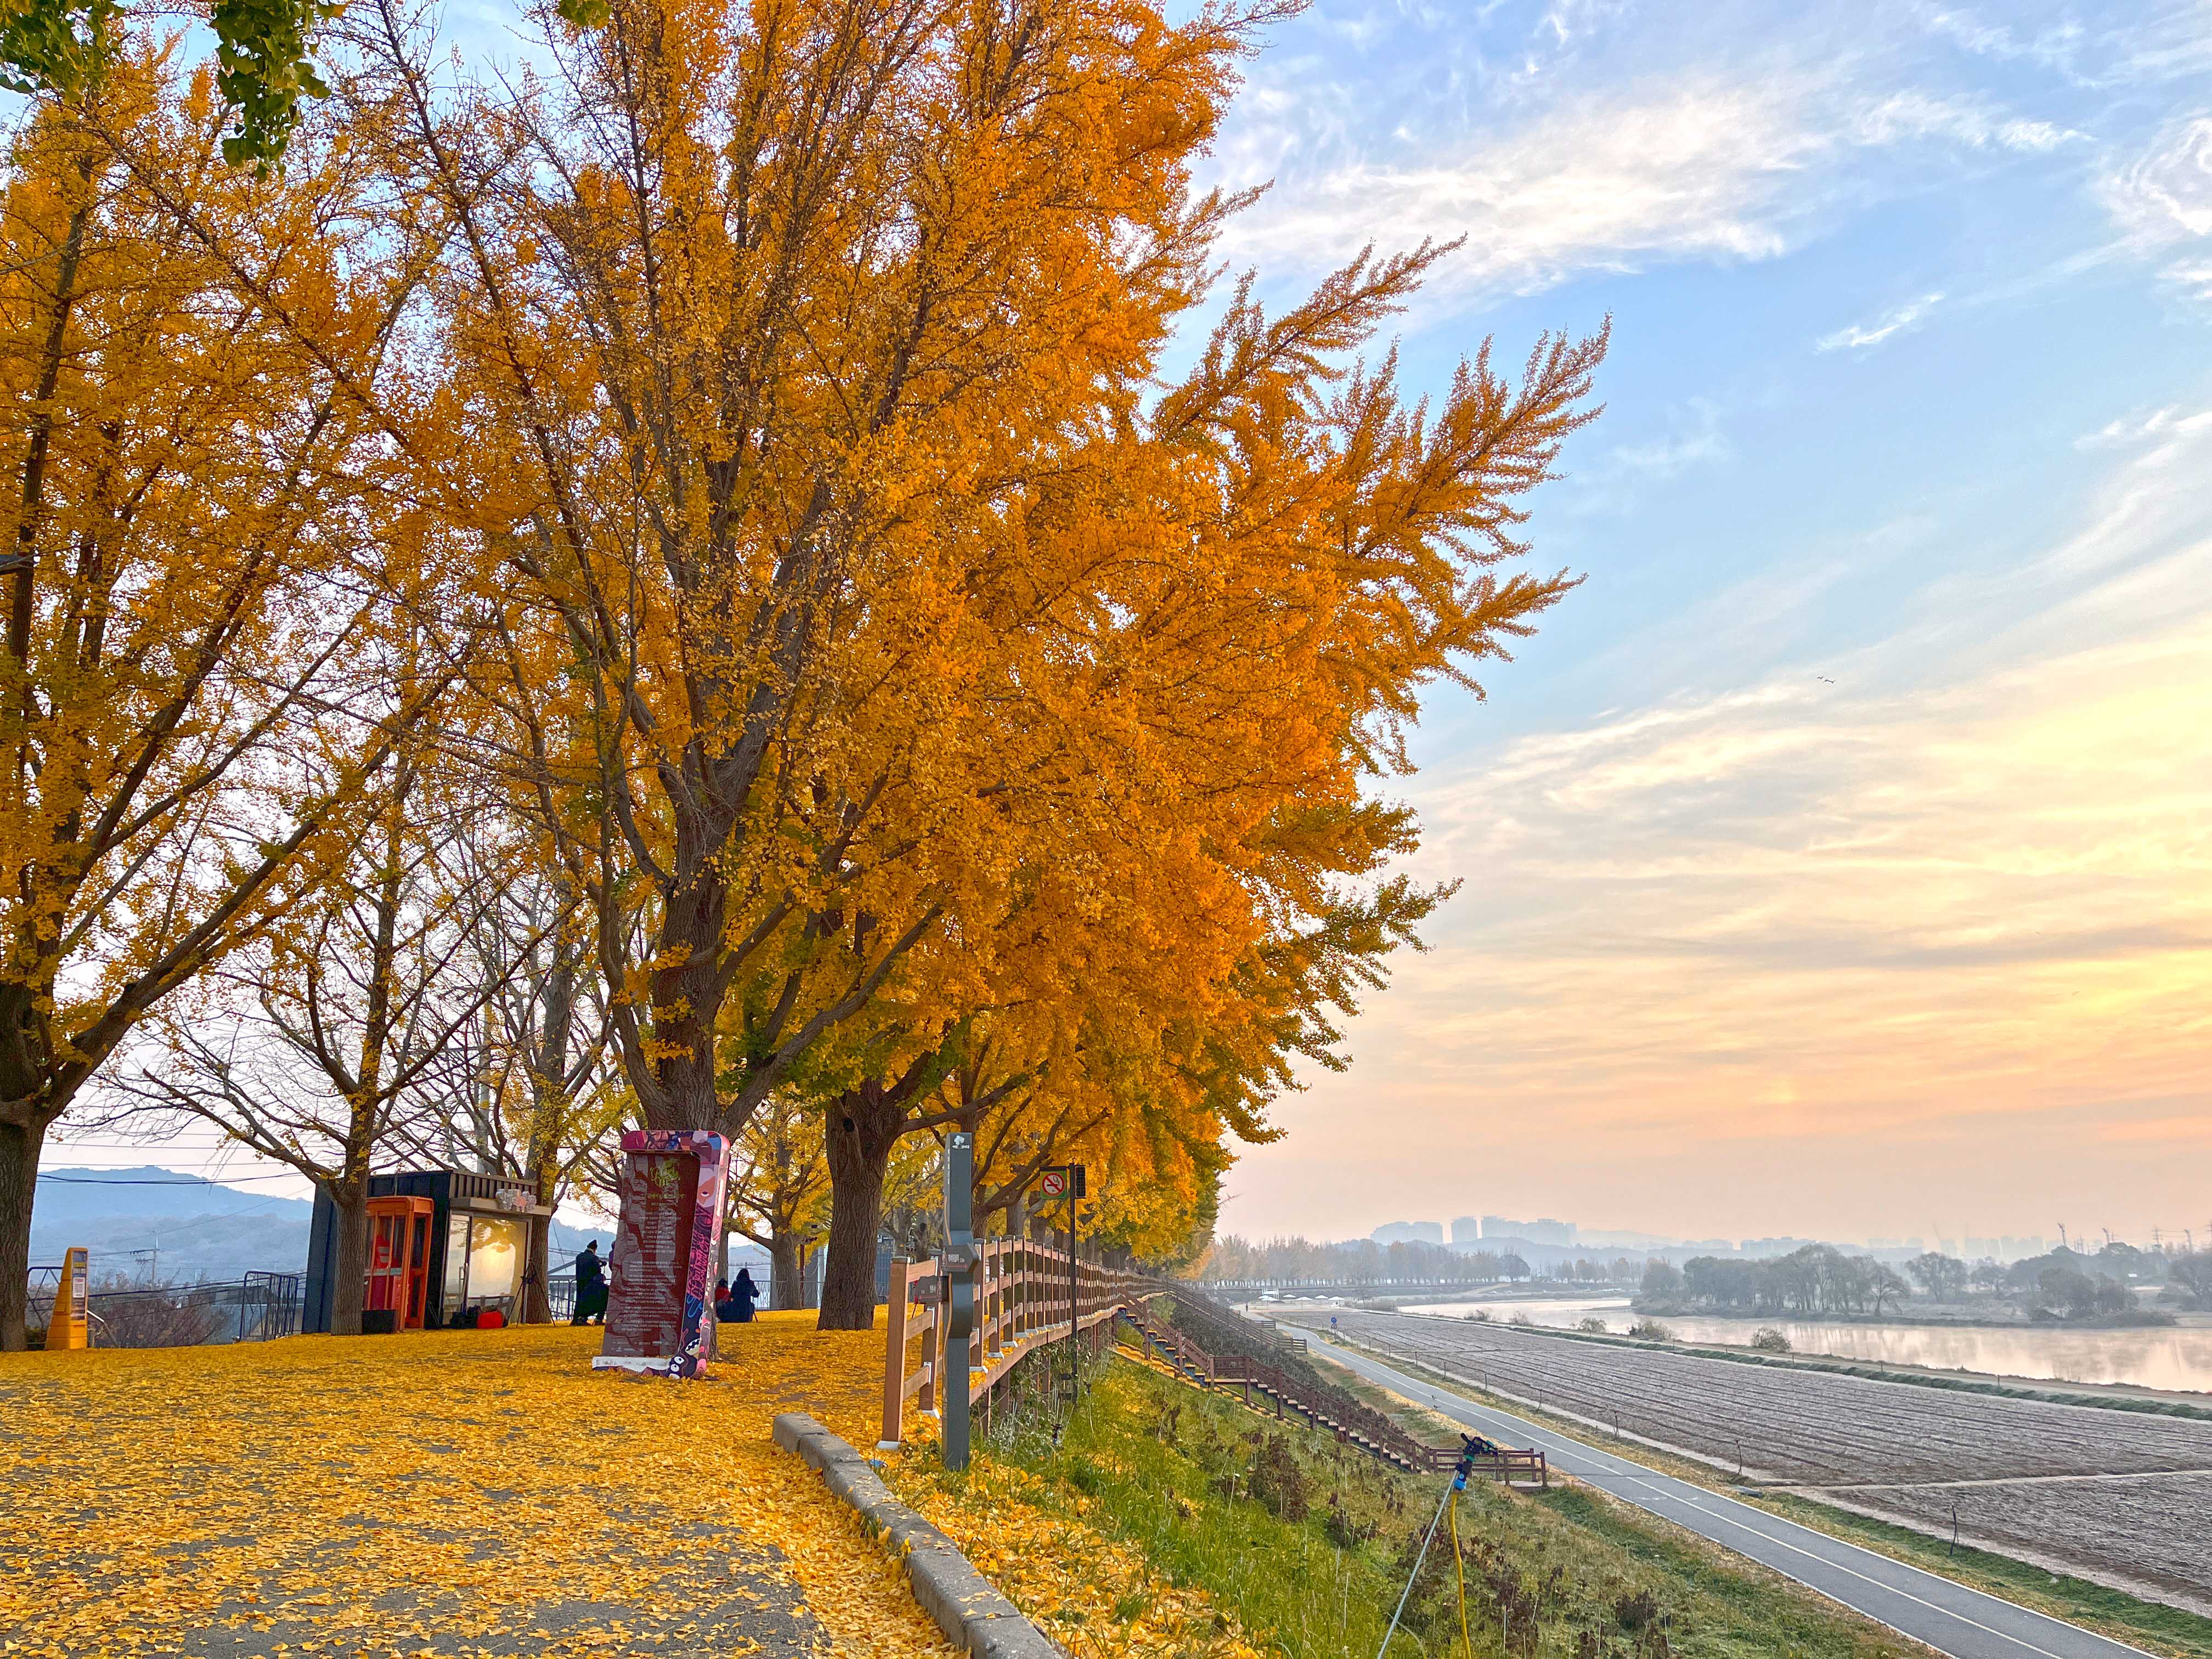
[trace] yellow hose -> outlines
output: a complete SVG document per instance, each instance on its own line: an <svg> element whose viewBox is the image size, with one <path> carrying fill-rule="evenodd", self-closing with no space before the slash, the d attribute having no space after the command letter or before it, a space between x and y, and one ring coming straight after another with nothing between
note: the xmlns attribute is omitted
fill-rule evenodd
<svg viewBox="0 0 2212 1659"><path fill-rule="evenodd" d="M1456 1501L1458 1493L1455 1489L1449 1503L1449 1527L1455 1557L1459 1612L1464 1659L1473 1659L1467 1612L1463 1556L1456 1528Z"/></svg>

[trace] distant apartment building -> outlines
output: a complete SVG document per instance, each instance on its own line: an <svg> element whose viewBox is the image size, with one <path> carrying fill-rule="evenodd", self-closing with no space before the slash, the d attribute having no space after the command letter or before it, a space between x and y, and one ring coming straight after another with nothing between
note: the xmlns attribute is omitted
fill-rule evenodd
<svg viewBox="0 0 2212 1659"><path fill-rule="evenodd" d="M1467 1216L1455 1218L1449 1224L1449 1241L1455 1246L1477 1243L1481 1237L1481 1222L1479 1217Z"/></svg>
<svg viewBox="0 0 2212 1659"><path fill-rule="evenodd" d="M1516 1238L1534 1243L1571 1248L1577 1241L1576 1224L1545 1218L1529 1222L1486 1215L1480 1218L1482 1238Z"/></svg>
<svg viewBox="0 0 2212 1659"><path fill-rule="evenodd" d="M1444 1237L1443 1226L1435 1222L1395 1222L1383 1224L1374 1231L1370 1237L1375 1243L1386 1245L1397 1243L1422 1243L1441 1244Z"/></svg>

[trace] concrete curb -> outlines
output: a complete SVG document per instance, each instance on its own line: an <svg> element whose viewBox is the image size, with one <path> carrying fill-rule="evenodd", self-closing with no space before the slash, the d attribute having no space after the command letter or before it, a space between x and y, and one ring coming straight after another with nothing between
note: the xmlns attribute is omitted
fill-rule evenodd
<svg viewBox="0 0 2212 1659"><path fill-rule="evenodd" d="M831 1493L856 1511L871 1536L887 1541L902 1560L916 1599L953 1644L980 1659L1066 1659L1064 1656L1003 1594L976 1571L949 1536L894 1497L866 1458L809 1415L793 1413L776 1416L772 1431L776 1443L821 1473Z"/></svg>

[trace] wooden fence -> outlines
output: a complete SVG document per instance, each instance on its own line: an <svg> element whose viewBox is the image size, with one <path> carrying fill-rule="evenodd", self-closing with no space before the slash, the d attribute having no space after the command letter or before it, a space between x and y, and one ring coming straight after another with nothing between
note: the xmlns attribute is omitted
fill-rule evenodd
<svg viewBox="0 0 2212 1659"><path fill-rule="evenodd" d="M1057 1340L1094 1333L1146 1290L1145 1278L1078 1258L1072 1273L1066 1251L1025 1240L981 1241L975 1247L974 1330L969 1338L971 1396L988 1417L993 1389L1019 1361ZM933 1258L912 1262L898 1258L891 1262L882 1437L884 1448L897 1444L902 1437L904 1411L910 1399L924 1412L938 1409L951 1279L939 1260Z"/></svg>
<svg viewBox="0 0 2212 1659"><path fill-rule="evenodd" d="M1406 1472L1451 1469L1462 1454L1459 1446L1428 1446L1416 1440L1388 1417L1340 1390L1325 1385L1318 1389L1299 1376L1247 1353L1211 1354L1185 1331L1157 1319L1144 1307L1131 1308L1127 1321L1143 1343L1145 1354L1196 1386L1237 1399L1249 1407L1282 1420L1297 1419ZM1541 1450L1497 1448L1474 1459L1473 1469L1509 1484L1528 1482L1548 1486L1547 1459Z"/></svg>

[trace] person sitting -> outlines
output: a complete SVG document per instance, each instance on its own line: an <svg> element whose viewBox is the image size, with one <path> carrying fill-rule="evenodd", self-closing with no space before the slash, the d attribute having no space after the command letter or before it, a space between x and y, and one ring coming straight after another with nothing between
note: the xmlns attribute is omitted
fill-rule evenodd
<svg viewBox="0 0 2212 1659"><path fill-rule="evenodd" d="M737 1322L738 1316L736 1304L732 1301L730 1282L726 1279L717 1280L714 1297L714 1316L718 1322Z"/></svg>
<svg viewBox="0 0 2212 1659"><path fill-rule="evenodd" d="M752 1322L759 1292L747 1269L741 1267L737 1279L730 1291L730 1298L733 1311L729 1317L732 1322Z"/></svg>

